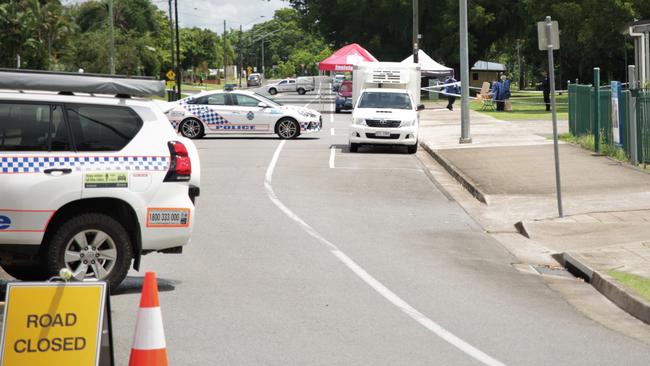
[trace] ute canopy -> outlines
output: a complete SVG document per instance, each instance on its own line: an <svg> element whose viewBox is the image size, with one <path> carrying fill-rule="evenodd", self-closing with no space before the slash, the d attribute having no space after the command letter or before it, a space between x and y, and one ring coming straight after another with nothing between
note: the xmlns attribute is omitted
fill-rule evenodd
<svg viewBox="0 0 650 366"><path fill-rule="evenodd" d="M353 71L353 66L362 62L378 62L378 60L369 52L358 44L354 43L343 47L338 50L319 64L319 69L325 71Z"/></svg>
<svg viewBox="0 0 650 366"><path fill-rule="evenodd" d="M418 63L421 68L421 72L423 77L432 76L430 77L435 77L454 76L454 70L439 63L434 60L422 50L418 50ZM401 62L403 63L413 63L413 54Z"/></svg>

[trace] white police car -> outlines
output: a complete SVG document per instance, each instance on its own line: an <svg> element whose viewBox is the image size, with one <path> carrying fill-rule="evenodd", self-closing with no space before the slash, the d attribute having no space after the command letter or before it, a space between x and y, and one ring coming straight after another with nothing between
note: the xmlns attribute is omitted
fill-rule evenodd
<svg viewBox="0 0 650 366"><path fill-rule="evenodd" d="M114 287L123 280L132 264L138 270L141 255L153 252L180 253L183 246L189 242L195 220L194 198L199 194L200 168L198 154L193 142L176 134L159 108L149 100L130 97L164 93L164 84L152 81L106 78L68 74L18 73L0 72L0 141L0 264L5 271L16 278L28 280L47 279L66 266L76 279L93 278L104 280Z"/></svg>
<svg viewBox="0 0 650 366"><path fill-rule="evenodd" d="M174 128L184 137L195 139L211 133L230 134L276 134L283 139L292 139L297 137L301 134L320 131L322 127L322 118L320 113L311 109L295 106L285 106L251 91L213 91L191 96L171 104L165 113Z"/></svg>

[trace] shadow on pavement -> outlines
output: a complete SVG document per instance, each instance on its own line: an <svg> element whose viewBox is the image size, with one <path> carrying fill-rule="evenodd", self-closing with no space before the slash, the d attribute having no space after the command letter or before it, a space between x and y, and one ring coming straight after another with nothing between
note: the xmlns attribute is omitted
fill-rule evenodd
<svg viewBox="0 0 650 366"><path fill-rule="evenodd" d="M140 294L144 280L144 276L140 277L127 276L117 289L111 291L111 295ZM181 283L180 281L157 278L159 292L166 292L175 290L175 287ZM21 282L14 279L2 279L0 282L0 301L5 301L7 284L14 282Z"/></svg>
<svg viewBox="0 0 650 366"><path fill-rule="evenodd" d="M279 137L275 136L230 136L206 136L201 139L206 140L281 140ZM315 137L305 137L301 136L296 139L297 141L302 140L318 140L321 138Z"/></svg>
<svg viewBox="0 0 650 366"><path fill-rule="evenodd" d="M141 291L144 279L144 276L141 277L127 276L117 289L111 291L111 295L139 294ZM157 278L158 288L159 292L166 292L175 290L175 287L181 283L180 281L164 279L165 278Z"/></svg>

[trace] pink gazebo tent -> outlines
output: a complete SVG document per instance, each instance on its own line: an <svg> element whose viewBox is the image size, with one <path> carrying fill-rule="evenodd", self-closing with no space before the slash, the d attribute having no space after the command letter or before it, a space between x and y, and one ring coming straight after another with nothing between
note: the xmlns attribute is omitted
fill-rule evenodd
<svg viewBox="0 0 650 366"><path fill-rule="evenodd" d="M319 69L323 71L352 71L354 65L363 62L379 62L376 58L365 49L358 44L354 43L341 48L324 60L319 63Z"/></svg>

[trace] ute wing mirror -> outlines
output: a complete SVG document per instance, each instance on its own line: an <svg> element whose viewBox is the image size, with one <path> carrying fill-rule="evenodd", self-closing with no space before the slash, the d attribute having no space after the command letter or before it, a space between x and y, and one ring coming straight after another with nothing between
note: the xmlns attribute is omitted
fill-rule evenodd
<svg viewBox="0 0 650 366"><path fill-rule="evenodd" d="M421 104L420 103L417 107L417 111L420 111L425 109L425 105Z"/></svg>
<svg viewBox="0 0 650 366"><path fill-rule="evenodd" d="M259 102L257 106L260 108L263 108L264 109L269 107L268 104L267 104L264 102Z"/></svg>

